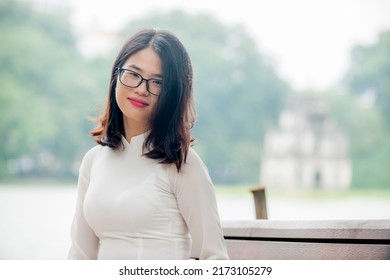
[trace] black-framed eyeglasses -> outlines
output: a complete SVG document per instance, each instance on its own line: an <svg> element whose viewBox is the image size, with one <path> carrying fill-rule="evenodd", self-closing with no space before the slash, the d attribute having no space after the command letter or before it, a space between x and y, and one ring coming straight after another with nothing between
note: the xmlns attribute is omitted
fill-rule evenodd
<svg viewBox="0 0 390 280"><path fill-rule="evenodd" d="M146 83L146 87L148 92L156 96L158 96L161 92L163 84L163 81L160 79L147 79L143 78L140 74L134 71L127 69L121 68L117 68L117 71L119 71L119 79L122 84L128 87L132 88L136 88L141 85L141 84L144 80Z"/></svg>

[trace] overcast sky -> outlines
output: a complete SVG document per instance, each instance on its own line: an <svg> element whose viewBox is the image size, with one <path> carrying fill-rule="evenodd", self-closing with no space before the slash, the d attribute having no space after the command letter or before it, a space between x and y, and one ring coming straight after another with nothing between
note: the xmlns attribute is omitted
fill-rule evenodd
<svg viewBox="0 0 390 280"><path fill-rule="evenodd" d="M278 73L290 82L293 87L298 90L313 89L325 89L329 87L342 77L348 65L350 48L354 45L372 43L376 39L379 32L390 28L390 0L241 0L237 1L225 0L198 0L194 1L172 0L155 1L151 0L111 0L107 1L85 0L40 0L44 1L68 1L72 7L72 23L81 30L96 26L109 30L116 30L129 21L137 19L153 11L168 11L172 9L180 9L193 13L201 12L211 14L224 23L231 25L242 24L257 42L261 51L271 56L276 62Z"/></svg>

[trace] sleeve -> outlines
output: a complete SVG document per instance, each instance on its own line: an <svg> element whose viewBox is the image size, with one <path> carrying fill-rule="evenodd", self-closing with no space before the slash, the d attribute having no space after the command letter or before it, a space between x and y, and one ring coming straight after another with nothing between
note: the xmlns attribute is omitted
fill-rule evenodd
<svg viewBox="0 0 390 280"><path fill-rule="evenodd" d="M97 256L99 244L99 240L92 229L89 226L85 219L84 214L84 201L86 193L88 188L90 177L90 164L88 158L88 152L83 160L79 170L78 184L77 189L77 196L76 209L71 228L71 246L68 255L68 259L97 259Z"/></svg>
<svg viewBox="0 0 390 280"><path fill-rule="evenodd" d="M192 240L192 253L190 257L202 259L229 259L223 234L219 216L214 188L213 184L210 178L206 167L194 150L190 149L188 154L186 163L182 167L176 178L173 186L179 208L189 230Z"/></svg>

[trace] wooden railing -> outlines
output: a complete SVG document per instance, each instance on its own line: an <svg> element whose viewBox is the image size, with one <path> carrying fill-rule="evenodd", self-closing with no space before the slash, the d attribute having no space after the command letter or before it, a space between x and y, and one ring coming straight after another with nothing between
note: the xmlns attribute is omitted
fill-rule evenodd
<svg viewBox="0 0 390 280"><path fill-rule="evenodd" d="M390 260L390 220L301 220L297 221L291 220L268 220L265 187L257 186L251 190L254 200L256 215L256 220L232 221L226 221L222 224L230 259L267 259L286 260L290 259L303 260L311 259L316 260L324 259L331 260L345 259L352 260L364 259L369 260L383 259Z"/></svg>
<svg viewBox="0 0 390 280"><path fill-rule="evenodd" d="M390 259L390 220L320 220L302 221L260 220L247 220L243 221L226 221L222 223L225 238L230 258L233 259L268 259L285 260L289 259L304 260L310 259L315 260L325 259L329 260L346 259L350 260L367 259Z"/></svg>

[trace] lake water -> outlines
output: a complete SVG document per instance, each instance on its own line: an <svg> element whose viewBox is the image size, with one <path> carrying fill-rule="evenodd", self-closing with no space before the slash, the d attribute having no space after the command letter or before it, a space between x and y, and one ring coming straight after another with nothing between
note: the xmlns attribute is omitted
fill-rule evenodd
<svg viewBox="0 0 390 280"><path fill-rule="evenodd" d="M52 188L48 187L25 187L19 186L17 187L0 187L0 259L22 259L26 260L39 259L47 260L54 259L65 259L70 243L70 228L74 212L76 196L76 188L72 186L64 186ZM307 220L318 219L390 219L390 199L373 197L317 200L313 201L273 197L267 198L267 206L269 219L287 220L292 219L303 219ZM255 219L253 200L249 191L247 196L232 197L225 195L218 195L217 199L221 220L242 220Z"/></svg>

